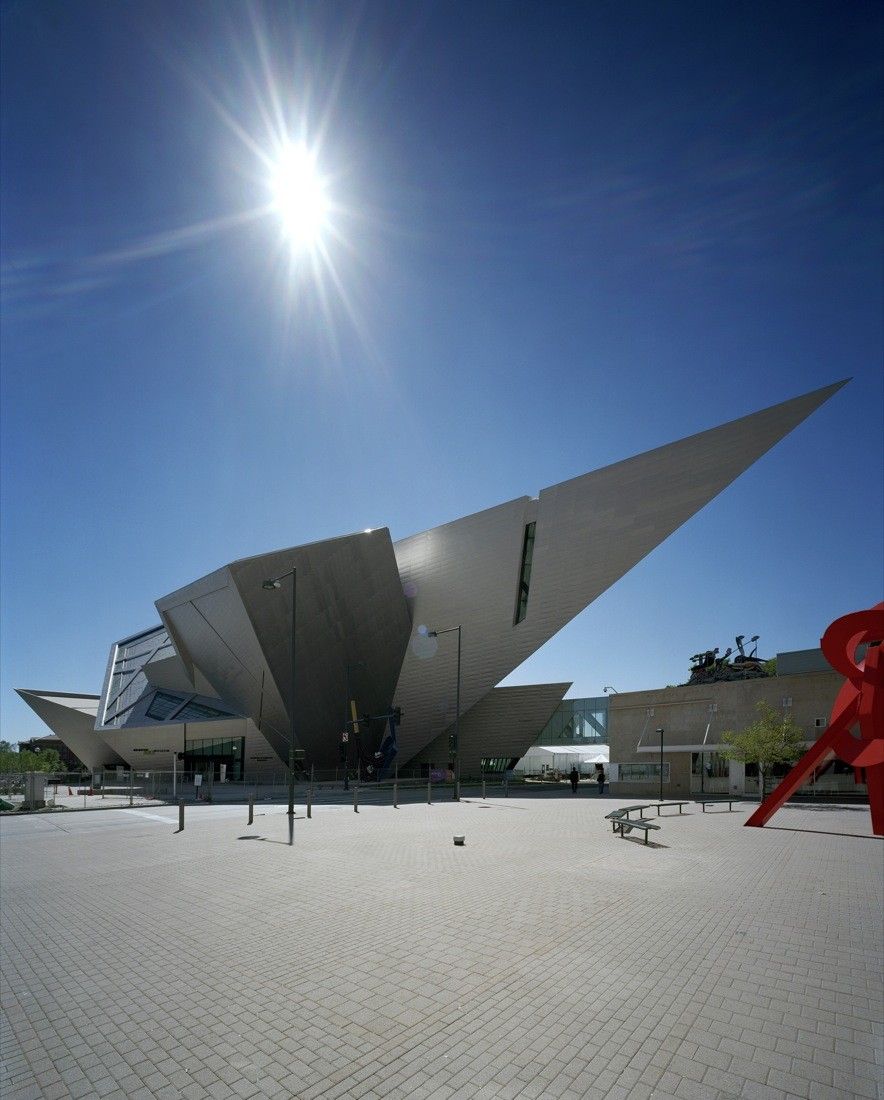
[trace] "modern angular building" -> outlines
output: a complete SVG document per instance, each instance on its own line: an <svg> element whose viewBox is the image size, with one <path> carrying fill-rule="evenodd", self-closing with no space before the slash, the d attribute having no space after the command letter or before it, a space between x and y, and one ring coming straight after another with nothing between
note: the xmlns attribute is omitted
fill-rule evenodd
<svg viewBox="0 0 884 1100"><path fill-rule="evenodd" d="M160 624L112 644L100 696L19 689L19 693L89 768L117 765L171 771L173 756L188 771L210 772L217 778L259 780L285 768L293 742L299 766L334 769L342 760L342 732L354 717L368 716L348 727L349 762L371 768L397 709L402 715L396 727L398 765L446 766L456 725L461 775L478 775L482 759L515 762L549 721L570 686L569 682L498 688L504 678L840 388L843 381L582 476L394 542L386 527L235 561L155 601Z"/></svg>

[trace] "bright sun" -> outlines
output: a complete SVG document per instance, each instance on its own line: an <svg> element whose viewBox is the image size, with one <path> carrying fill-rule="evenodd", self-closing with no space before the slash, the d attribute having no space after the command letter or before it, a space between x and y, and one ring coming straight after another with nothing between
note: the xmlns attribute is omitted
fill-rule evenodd
<svg viewBox="0 0 884 1100"><path fill-rule="evenodd" d="M299 250L307 250L318 244L328 220L329 202L323 180L317 171L315 156L302 144L290 144L281 151L273 170L270 182L274 208L281 219L286 237L292 246Z"/></svg>

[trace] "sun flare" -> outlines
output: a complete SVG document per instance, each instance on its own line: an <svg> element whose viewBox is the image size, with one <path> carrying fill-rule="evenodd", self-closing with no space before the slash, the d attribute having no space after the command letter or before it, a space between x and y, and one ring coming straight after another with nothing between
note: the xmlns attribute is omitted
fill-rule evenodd
<svg viewBox="0 0 884 1100"><path fill-rule="evenodd" d="M317 169L315 154L302 144L289 144L283 148L275 162L270 180L273 207L280 219L285 236L295 250L310 250L318 244L327 226L330 205L325 183Z"/></svg>

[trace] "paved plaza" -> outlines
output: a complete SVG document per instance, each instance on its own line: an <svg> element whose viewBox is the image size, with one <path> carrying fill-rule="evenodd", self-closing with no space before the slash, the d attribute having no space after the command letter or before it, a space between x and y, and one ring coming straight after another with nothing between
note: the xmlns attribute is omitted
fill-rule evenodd
<svg viewBox="0 0 884 1100"><path fill-rule="evenodd" d="M649 844L614 836L603 814L630 800L602 799L581 794L387 806L319 806L308 822L299 806L294 848L288 846L284 807L262 806L249 827L244 806L190 807L182 834L174 807L23 816L0 821L3 955L3 1100L97 1097L136 1100L399 1098L417 1100L516 1098L811 1098L880 1097L882 1077L882 841L871 836L867 807L786 807L765 830L741 828L750 807L666 816Z"/></svg>

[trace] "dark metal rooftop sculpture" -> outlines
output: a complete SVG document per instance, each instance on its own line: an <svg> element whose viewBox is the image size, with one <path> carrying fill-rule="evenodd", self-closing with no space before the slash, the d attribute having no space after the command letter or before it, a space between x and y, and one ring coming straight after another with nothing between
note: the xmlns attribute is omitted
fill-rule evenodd
<svg viewBox="0 0 884 1100"><path fill-rule="evenodd" d="M693 663L688 684L706 684L714 682L762 678L773 674L766 660L757 656L757 647L758 635L752 636L749 643L756 643L747 655L744 644L745 635L740 635L735 638L738 654L730 661L733 648L729 646L719 658L719 648L705 651L695 654L690 658Z"/></svg>

